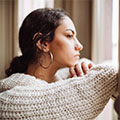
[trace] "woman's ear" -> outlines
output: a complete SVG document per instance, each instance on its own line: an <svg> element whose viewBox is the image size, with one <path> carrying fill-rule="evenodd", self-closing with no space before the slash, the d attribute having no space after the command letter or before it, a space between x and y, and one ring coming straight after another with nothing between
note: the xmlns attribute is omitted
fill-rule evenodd
<svg viewBox="0 0 120 120"><path fill-rule="evenodd" d="M37 47L41 50L45 52L48 52L49 50L49 43L47 41L42 43L41 43L39 39L36 44Z"/></svg>

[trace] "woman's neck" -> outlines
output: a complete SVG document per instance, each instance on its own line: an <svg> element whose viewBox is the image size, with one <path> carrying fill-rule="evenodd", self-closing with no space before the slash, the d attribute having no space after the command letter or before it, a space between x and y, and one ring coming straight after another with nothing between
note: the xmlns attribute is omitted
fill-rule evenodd
<svg viewBox="0 0 120 120"><path fill-rule="evenodd" d="M51 64L49 68L45 69L43 68L39 65L30 64L28 67L27 72L26 73L30 75L34 76L39 79L45 80L46 82L50 83L54 81L54 79L53 79L55 74L59 68L60 67L57 67L53 64Z"/></svg>

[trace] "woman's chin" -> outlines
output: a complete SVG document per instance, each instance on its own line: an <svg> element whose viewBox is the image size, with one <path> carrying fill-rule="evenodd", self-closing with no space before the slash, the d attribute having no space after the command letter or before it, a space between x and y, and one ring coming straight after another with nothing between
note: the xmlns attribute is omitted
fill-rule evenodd
<svg viewBox="0 0 120 120"><path fill-rule="evenodd" d="M74 67L77 63L78 65L79 60L79 59L74 62Z"/></svg>
<svg viewBox="0 0 120 120"><path fill-rule="evenodd" d="M67 67L73 67L77 64L79 60L75 61L77 62L72 62L70 65L69 63Z"/></svg>
<svg viewBox="0 0 120 120"><path fill-rule="evenodd" d="M71 61L69 61L65 62L67 63L61 64L62 69L64 67L74 67L79 61L79 59Z"/></svg>

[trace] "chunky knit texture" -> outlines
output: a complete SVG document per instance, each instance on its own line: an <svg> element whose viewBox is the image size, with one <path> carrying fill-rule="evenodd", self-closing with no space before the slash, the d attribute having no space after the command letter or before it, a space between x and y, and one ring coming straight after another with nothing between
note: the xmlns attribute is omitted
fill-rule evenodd
<svg viewBox="0 0 120 120"><path fill-rule="evenodd" d="M102 65L97 65L90 70L90 72L86 75L82 77L77 77L66 79L65 80L61 79L57 81L52 83L48 83L43 80L37 79L34 77L29 75L17 73L7 78L0 81L0 119L3 120L93 120L104 108L111 96L117 90L118 78L117 80L118 75L116 69L108 65L104 65L100 64Z"/></svg>

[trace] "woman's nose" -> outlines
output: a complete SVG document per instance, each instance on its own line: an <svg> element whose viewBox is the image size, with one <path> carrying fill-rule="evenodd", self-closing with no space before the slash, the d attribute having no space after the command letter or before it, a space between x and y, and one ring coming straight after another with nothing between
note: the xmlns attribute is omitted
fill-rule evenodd
<svg viewBox="0 0 120 120"><path fill-rule="evenodd" d="M83 49L83 45L77 40L76 39L75 50L80 51Z"/></svg>

